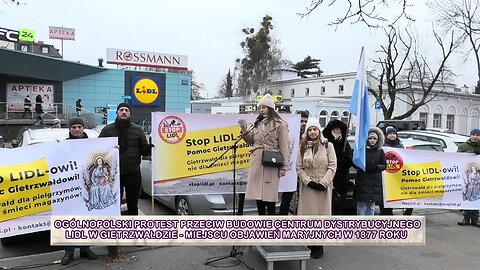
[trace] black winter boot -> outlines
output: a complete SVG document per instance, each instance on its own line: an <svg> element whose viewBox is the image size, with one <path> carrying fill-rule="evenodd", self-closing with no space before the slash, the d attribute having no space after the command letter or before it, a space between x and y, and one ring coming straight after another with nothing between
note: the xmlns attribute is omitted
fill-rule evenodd
<svg viewBox="0 0 480 270"><path fill-rule="evenodd" d="M465 226L470 224L470 219L471 218L467 217L464 216L463 220L456 223L460 226Z"/></svg>

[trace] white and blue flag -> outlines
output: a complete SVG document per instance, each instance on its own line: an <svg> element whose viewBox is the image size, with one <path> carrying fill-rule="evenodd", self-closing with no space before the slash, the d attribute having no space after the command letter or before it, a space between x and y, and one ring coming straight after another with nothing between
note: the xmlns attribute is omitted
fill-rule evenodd
<svg viewBox="0 0 480 270"><path fill-rule="evenodd" d="M370 128L369 106L368 101L368 87L365 63L365 58L364 49L362 46L355 83L349 108L349 112L355 116L355 143L353 151L353 161L356 166L364 171L366 166L366 143L368 136L368 132Z"/></svg>

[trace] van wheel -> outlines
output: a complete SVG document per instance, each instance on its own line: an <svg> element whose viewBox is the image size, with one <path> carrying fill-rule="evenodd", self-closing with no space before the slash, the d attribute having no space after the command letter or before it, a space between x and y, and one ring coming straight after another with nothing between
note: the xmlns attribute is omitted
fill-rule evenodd
<svg viewBox="0 0 480 270"><path fill-rule="evenodd" d="M175 206L177 214L178 215L192 215L193 213L188 201L185 196L181 196L177 198Z"/></svg>

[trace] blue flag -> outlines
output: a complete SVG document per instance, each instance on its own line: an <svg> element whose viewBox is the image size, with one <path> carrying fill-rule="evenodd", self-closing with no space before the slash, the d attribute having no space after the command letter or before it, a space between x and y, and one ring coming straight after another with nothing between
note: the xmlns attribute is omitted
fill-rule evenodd
<svg viewBox="0 0 480 270"><path fill-rule="evenodd" d="M355 145L353 151L353 161L355 165L365 171L366 163L366 143L368 136L368 132L370 128L370 122L368 98L368 87L365 63L365 59L364 48L362 47L355 83L349 108L349 112L355 116Z"/></svg>

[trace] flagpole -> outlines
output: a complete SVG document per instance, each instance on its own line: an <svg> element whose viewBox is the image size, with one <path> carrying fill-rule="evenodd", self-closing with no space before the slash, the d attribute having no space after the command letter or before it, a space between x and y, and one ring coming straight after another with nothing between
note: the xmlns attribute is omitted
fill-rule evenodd
<svg viewBox="0 0 480 270"><path fill-rule="evenodd" d="M343 151L341 152L345 152L346 146L347 142L348 144L348 138L350 129L351 115L352 115L349 111L349 116L347 122L346 136L343 147Z"/></svg>

